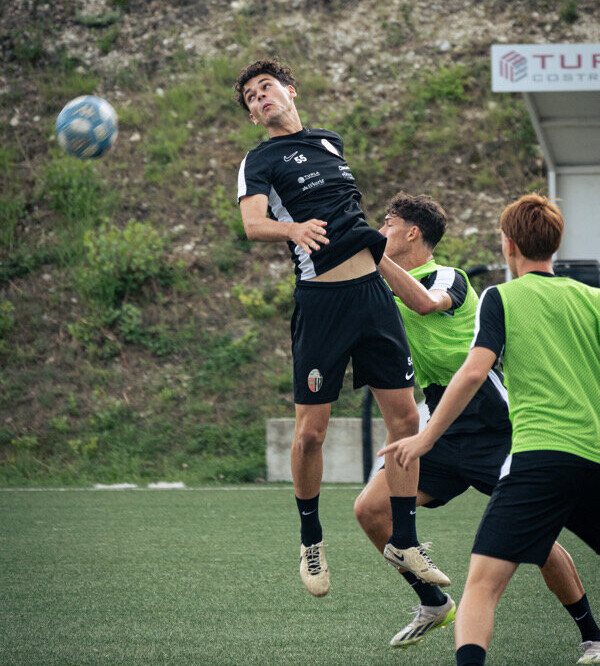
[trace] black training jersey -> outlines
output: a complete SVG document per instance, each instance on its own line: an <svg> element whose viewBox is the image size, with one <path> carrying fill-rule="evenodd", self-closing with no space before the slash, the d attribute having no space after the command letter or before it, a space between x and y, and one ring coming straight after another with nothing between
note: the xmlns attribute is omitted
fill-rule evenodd
<svg viewBox="0 0 600 666"><path fill-rule="evenodd" d="M298 279L310 279L333 268L366 247L370 248L376 263L380 261L384 251L386 238L369 226L359 205L361 196L349 167L343 157L343 140L334 132L323 129L303 129L295 134L272 137L247 153L240 166L238 178L238 201L245 196L260 194L268 196L270 213L277 220L288 222L304 222L314 218L327 221L326 233L329 243L309 255L294 243L288 242Z"/></svg>
<svg viewBox="0 0 600 666"><path fill-rule="evenodd" d="M505 344L505 320L504 309L501 297L497 287L493 286L485 289L481 296L476 317L476 321L473 340L470 347L484 347L494 352L501 362Z"/></svg>

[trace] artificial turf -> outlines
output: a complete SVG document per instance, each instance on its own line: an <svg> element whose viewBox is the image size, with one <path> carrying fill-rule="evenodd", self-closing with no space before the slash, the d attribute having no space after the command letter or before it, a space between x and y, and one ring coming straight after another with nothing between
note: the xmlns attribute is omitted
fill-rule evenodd
<svg viewBox="0 0 600 666"><path fill-rule="evenodd" d="M293 493L291 487L241 486L230 489L88 491L0 492L0 665L90 665L131 666L220 664L269 665L295 664L452 665L454 661L453 629L436 630L419 646L400 651L387 646L392 635L411 619L410 610L417 600L401 577L384 562L359 529L351 509L359 487L323 488L320 509L332 578L331 593L320 600L308 595L298 576L299 528ZM522 566L509 586L496 613L496 629L487 662L490 666L551 665L575 664L579 634L571 618L545 587L536 566ZM417 514L419 537L434 542L433 560L454 580L450 592L457 602L463 588L473 536L486 499L472 490L445 507L435 510L420 509ZM564 531L560 540L572 553L594 610L600 618L599 561L593 552L569 533Z"/></svg>

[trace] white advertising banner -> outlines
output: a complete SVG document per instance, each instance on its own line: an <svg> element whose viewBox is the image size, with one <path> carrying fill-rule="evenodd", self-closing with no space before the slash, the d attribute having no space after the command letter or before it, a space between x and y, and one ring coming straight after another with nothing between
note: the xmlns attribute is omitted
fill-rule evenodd
<svg viewBox="0 0 600 666"><path fill-rule="evenodd" d="M514 44L510 45L491 45L492 71L492 91L497 92L579 91L600 90L600 44Z"/></svg>

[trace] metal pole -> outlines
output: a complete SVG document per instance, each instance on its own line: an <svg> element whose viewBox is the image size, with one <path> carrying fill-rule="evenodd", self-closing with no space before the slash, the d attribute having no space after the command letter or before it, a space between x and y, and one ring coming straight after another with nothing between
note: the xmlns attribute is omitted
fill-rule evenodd
<svg viewBox="0 0 600 666"><path fill-rule="evenodd" d="M362 434L363 456L363 481L367 484L373 464L372 447L372 411L373 395L367 385L364 390L362 404Z"/></svg>

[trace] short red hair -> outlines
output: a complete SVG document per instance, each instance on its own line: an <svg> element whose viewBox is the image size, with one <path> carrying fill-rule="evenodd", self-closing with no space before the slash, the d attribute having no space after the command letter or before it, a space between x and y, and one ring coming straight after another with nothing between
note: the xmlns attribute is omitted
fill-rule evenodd
<svg viewBox="0 0 600 666"><path fill-rule="evenodd" d="M506 207L501 215L500 223L501 229L507 237L514 241L525 258L533 260L545 260L550 258L557 250L561 242L564 226L563 218L557 206L546 197L533 193L521 197L515 202Z"/></svg>

